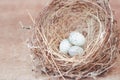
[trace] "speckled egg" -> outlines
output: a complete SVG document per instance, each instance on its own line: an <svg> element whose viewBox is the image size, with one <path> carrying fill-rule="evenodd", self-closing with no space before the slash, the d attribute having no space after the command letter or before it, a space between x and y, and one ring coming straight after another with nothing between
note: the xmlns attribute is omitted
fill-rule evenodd
<svg viewBox="0 0 120 80"><path fill-rule="evenodd" d="M71 44L75 45L76 46L83 46L84 45L86 40L84 36L84 35L81 34L81 33L74 31L75 32L71 32L69 38L68 38Z"/></svg>
<svg viewBox="0 0 120 80"><path fill-rule="evenodd" d="M65 39L61 41L60 44L59 49L61 53L67 54L71 46L71 45L68 39Z"/></svg>
<svg viewBox="0 0 120 80"><path fill-rule="evenodd" d="M82 50L84 49L78 46L73 46L71 47L70 47L69 51L69 55L72 56L79 55L83 55L84 50Z"/></svg>

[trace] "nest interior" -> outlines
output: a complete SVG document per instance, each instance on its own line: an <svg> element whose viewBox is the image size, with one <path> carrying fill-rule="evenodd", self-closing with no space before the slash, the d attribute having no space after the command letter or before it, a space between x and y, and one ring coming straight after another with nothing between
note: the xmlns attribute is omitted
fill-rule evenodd
<svg viewBox="0 0 120 80"><path fill-rule="evenodd" d="M108 0L53 0L40 14L38 18L36 19L36 23L34 29L34 34L32 37L31 41L32 45L31 50L32 52L35 69L38 73L44 74L50 79L56 79L54 78L65 80L67 79L70 80L70 79L75 80L81 79L86 77L90 77L94 78L99 75L100 75L105 72L112 67L115 62L117 55L118 51L117 46L118 48L118 37L116 29L115 31L116 25L116 23ZM73 31L77 31L83 34L86 38L86 43L84 47L85 51L83 56L78 56L70 57L69 55L65 55L61 53L60 54L59 47L60 41L68 37L70 32L72 32Z"/></svg>

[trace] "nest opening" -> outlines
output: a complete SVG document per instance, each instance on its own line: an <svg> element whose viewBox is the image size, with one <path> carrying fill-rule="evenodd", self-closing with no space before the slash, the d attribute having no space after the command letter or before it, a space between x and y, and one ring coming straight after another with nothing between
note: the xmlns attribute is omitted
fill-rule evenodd
<svg viewBox="0 0 120 80"><path fill-rule="evenodd" d="M50 79L55 79L55 78L59 79L61 78L65 80L75 79L75 80L87 77L91 77L94 78L108 70L114 63L115 62L118 51L117 46L118 48L117 43L118 39L116 38L117 34L115 30L116 24L114 23L114 19L112 11L108 1L106 0L101 0L101 2L98 1L100 0L53 0L47 8L41 12L40 16L37 18L35 27L34 28L34 35L31 40L32 46L31 50L33 54L34 58L33 60L37 71L42 74L46 74ZM69 36L69 33L73 31L77 31L83 34L86 38L86 43L84 46L84 52L85 54L81 57L82 56L77 56L71 57L68 55L61 54L59 50L59 45L61 40L64 39Z"/></svg>

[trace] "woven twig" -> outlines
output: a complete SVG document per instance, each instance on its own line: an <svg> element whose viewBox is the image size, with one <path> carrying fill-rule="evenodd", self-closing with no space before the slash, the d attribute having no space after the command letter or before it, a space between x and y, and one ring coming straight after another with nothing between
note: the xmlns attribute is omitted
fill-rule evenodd
<svg viewBox="0 0 120 80"><path fill-rule="evenodd" d="M54 80L60 79L65 80L77 80L88 77L96 78L96 76L100 75L105 72L112 67L115 62L118 52L118 35L116 29L116 23L109 3L108 0L53 0L48 7L45 8L40 14L40 16L36 19L36 23L34 29L34 35L32 39L31 40L32 46L30 47L32 52L32 54L34 57L33 61L34 61L35 70L39 73L46 75L48 78L47 80L49 79ZM87 40L85 45L84 48L85 49L84 54L82 57L78 56L71 57L68 55L64 55L60 53L58 48L61 40L68 37L71 31L78 31L82 33L83 33Z"/></svg>

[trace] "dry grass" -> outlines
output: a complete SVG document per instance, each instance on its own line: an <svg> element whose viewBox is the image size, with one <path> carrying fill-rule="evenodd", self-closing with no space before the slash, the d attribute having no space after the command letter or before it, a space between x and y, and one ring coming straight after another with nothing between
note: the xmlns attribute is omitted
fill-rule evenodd
<svg viewBox="0 0 120 80"><path fill-rule="evenodd" d="M110 6L108 0L53 0L50 5L43 10L40 14L40 15L36 20L34 30L34 34L31 40L32 46L30 47L32 52L33 57L34 55L33 61L35 65L35 70L39 73L44 74L50 79L74 80L83 79L81 78L91 77L96 80L96 76L100 75L110 69L114 64L117 57L118 51L118 36L116 28L116 23ZM87 41L84 47L85 51L84 52L85 54L81 57L82 56L77 56L71 57L68 55L64 55L59 52L59 44L61 40L68 37L71 31L78 31L82 33L83 33L87 40Z"/></svg>

